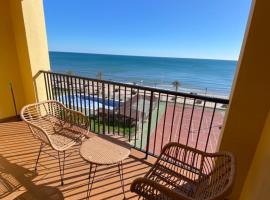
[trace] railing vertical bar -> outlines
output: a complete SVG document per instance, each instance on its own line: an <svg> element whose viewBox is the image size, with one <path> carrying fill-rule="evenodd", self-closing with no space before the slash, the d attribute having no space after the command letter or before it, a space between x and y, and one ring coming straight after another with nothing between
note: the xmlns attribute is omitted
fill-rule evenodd
<svg viewBox="0 0 270 200"><path fill-rule="evenodd" d="M154 145L153 150L153 154L155 154L156 143L157 131L158 122L159 120L158 121L159 116L160 102L160 94L159 92L158 98L157 113L156 117L155 130Z"/></svg>
<svg viewBox="0 0 270 200"><path fill-rule="evenodd" d="M153 102L153 91L151 91L150 100L149 112L148 123L147 137L146 146L146 152L145 159L147 159L149 152L149 145L150 141L151 127L152 118Z"/></svg>
<svg viewBox="0 0 270 200"><path fill-rule="evenodd" d="M74 88L73 79L74 81L73 77L70 77L71 79L70 78L71 86L72 100L73 110L75 110L75 105L76 107L75 102L74 98L75 98L74 90L73 86ZM70 91L70 84L68 87Z"/></svg>
<svg viewBox="0 0 270 200"><path fill-rule="evenodd" d="M137 134L138 122L138 111L139 113L138 108L139 97L140 93L139 95L139 89L137 89L137 96L136 111L136 117L135 132L135 137L134 146L136 147L137 138Z"/></svg>
<svg viewBox="0 0 270 200"><path fill-rule="evenodd" d="M206 102L205 100L204 102L201 115L200 120L198 131L197 136L195 147L196 150L197 148L198 142L201 129L201 127L203 119L204 113Z"/></svg>
<svg viewBox="0 0 270 200"><path fill-rule="evenodd" d="M108 113L108 133L110 133L110 112L111 114L110 106L111 108L110 102L111 104L110 99L110 84L107 84L108 88L107 87L108 96L107 101L108 101L107 105L108 103L107 107Z"/></svg>
<svg viewBox="0 0 270 200"><path fill-rule="evenodd" d="M65 105L66 107L67 105L65 101L64 93L63 88L62 75L59 75L57 79L58 83L58 87L59 85L60 82L60 87L57 88L59 88L60 92L59 93L61 97L59 97L59 101ZM65 118L66 116L65 115L65 111L63 115L65 116L61 116Z"/></svg>
<svg viewBox="0 0 270 200"><path fill-rule="evenodd" d="M102 126L103 130L103 134L105 134L105 130L106 132L105 127L106 129L105 124L105 85L103 81L102 83L102 122L103 128Z"/></svg>
<svg viewBox="0 0 270 200"><path fill-rule="evenodd" d="M143 105L143 110L141 114L142 114L142 126L141 135L141 139L140 150L142 150L143 135L144 131L143 129L144 127L144 120L145 106L145 102L146 90L144 90Z"/></svg>
<svg viewBox="0 0 270 200"><path fill-rule="evenodd" d="M83 79L83 85L84 99L84 111L85 115L87 115L87 111L86 98L86 91L85 87L86 89L85 79ZM90 101L89 96L87 96L88 100L89 101Z"/></svg>
<svg viewBox="0 0 270 200"><path fill-rule="evenodd" d="M93 118L94 126L93 124L94 128L94 132L96 132L96 116L95 101L96 103L95 94L95 86L94 88L95 82L93 81L91 81L92 87L92 93L93 101L92 99L93 107Z"/></svg>
<svg viewBox="0 0 270 200"><path fill-rule="evenodd" d="M55 95L54 91L55 93L54 89L53 76L53 74L49 74L50 79L51 91L51 96L52 96L51 100L55 100Z"/></svg>
<svg viewBox="0 0 270 200"><path fill-rule="evenodd" d="M48 88L49 96L49 100L52 100L53 99L52 96L53 95L52 86L51 73L50 75L47 71L46 73L46 75L48 82ZM50 111L51 110L51 106L49 106Z"/></svg>
<svg viewBox="0 0 270 200"><path fill-rule="evenodd" d="M161 150L163 148L164 136L166 121L167 114L168 100L168 93L166 96L166 100L165 111L163 125L162 135L161 146Z"/></svg>
<svg viewBox="0 0 270 200"><path fill-rule="evenodd" d="M113 134L115 134L115 84L113 84Z"/></svg>
<svg viewBox="0 0 270 200"><path fill-rule="evenodd" d="M89 79L87 82L88 94L87 92L88 100L88 116L89 122L90 130L92 130L92 126L91 115L92 115L91 110L91 106L90 102L94 102L92 101L94 100L91 101L90 92L90 88Z"/></svg>
<svg viewBox="0 0 270 200"><path fill-rule="evenodd" d="M52 87L54 95L54 100L57 100L57 93L56 89L55 76L56 75L52 74L53 80L53 89Z"/></svg>
<svg viewBox="0 0 270 200"><path fill-rule="evenodd" d="M75 91L76 101L75 99L76 103L76 110L79 111L79 103L78 105L79 101L78 103L78 98L77 85L78 87L77 82L77 78L75 78L74 82L75 80Z"/></svg>
<svg viewBox="0 0 270 200"><path fill-rule="evenodd" d="M60 78L61 84L62 96L65 103L64 103L66 107L68 107L67 100L67 98L65 88L65 84L64 75L61 75Z"/></svg>
<svg viewBox="0 0 270 200"><path fill-rule="evenodd" d="M60 101L61 103L61 96L60 92L59 79L58 81L59 75L56 75L56 79L54 80L56 80L57 90L57 101Z"/></svg>
<svg viewBox="0 0 270 200"><path fill-rule="evenodd" d="M70 110L72 108L71 103L70 88L69 89L70 83L69 81L70 77L69 76L65 76L66 79L65 90L67 92L68 102L70 103L68 103Z"/></svg>
<svg viewBox="0 0 270 200"><path fill-rule="evenodd" d="M45 84L46 96L48 101L49 99L48 89L47 86L48 88L47 83L46 75L44 72L43 75Z"/></svg>
<svg viewBox="0 0 270 200"><path fill-rule="evenodd" d="M213 122L216 109L216 107L217 103L215 102L212 115L210 125L208 134L206 143L204 151L206 152L208 145L209 140L212 128L212 126Z"/></svg>
<svg viewBox="0 0 270 200"><path fill-rule="evenodd" d="M128 138L130 143L131 139L131 125L133 120L132 119L132 114L131 116L132 112L132 104L133 106L132 98L133 100L132 95L132 88L130 88L130 108L129 123L129 138Z"/></svg>
<svg viewBox="0 0 270 200"><path fill-rule="evenodd" d="M83 80L79 79L79 91L80 103L80 107L81 107L80 111L83 112L82 99L82 86L81 88L82 82L81 81Z"/></svg>
<svg viewBox="0 0 270 200"><path fill-rule="evenodd" d="M55 98L54 100L58 100L58 94L59 96L58 92L58 88L57 81L56 79L57 75L54 74L53 77L54 84Z"/></svg>
<svg viewBox="0 0 270 200"><path fill-rule="evenodd" d="M99 92L100 94L99 85L99 81L97 81L97 99L98 103L97 106L98 106L97 110L98 120L97 119L98 123L98 132L100 135L100 113L98 112L100 112L99 108L100 110L99 106L99 102L100 104L99 99Z"/></svg>
<svg viewBox="0 0 270 200"><path fill-rule="evenodd" d="M63 87L65 97L66 105L69 109L70 107L69 101L70 102L68 99L69 98L67 92L66 87L67 89L66 85L67 83L66 79L67 80L66 78L68 77L64 76L63 77L64 89Z"/></svg>
<svg viewBox="0 0 270 200"><path fill-rule="evenodd" d="M184 97L184 102L183 103L181 117L179 130L179 134L177 135L179 135L178 139L178 143L180 143L181 133L183 121L184 113L185 109L186 97Z"/></svg>
<svg viewBox="0 0 270 200"><path fill-rule="evenodd" d="M175 94L174 99L174 105L172 118L171 129L169 141L171 142L172 132L173 134L173 129L175 114L177 100L177 96Z"/></svg>
<svg viewBox="0 0 270 200"><path fill-rule="evenodd" d="M59 82L59 77L62 75L56 75L57 91L58 93L58 101L61 102L62 102L61 87L60 89Z"/></svg>
<svg viewBox="0 0 270 200"><path fill-rule="evenodd" d="M124 123L123 132L125 138L126 132L126 85L124 88Z"/></svg>
<svg viewBox="0 0 270 200"><path fill-rule="evenodd" d="M46 72L47 73L44 72L46 75L48 82L48 88L49 96L49 100L51 100L52 99L51 86L52 85L50 77L48 73Z"/></svg>
<svg viewBox="0 0 270 200"><path fill-rule="evenodd" d="M186 146L188 146L188 145L190 134L194 134L192 133L190 133L193 120L193 116L195 105L196 99L193 99L193 103L192 108L190 120L188 131L187 139L186 142Z"/></svg>
<svg viewBox="0 0 270 200"><path fill-rule="evenodd" d="M59 75L60 83L61 99L63 100L61 100L64 105L66 106L65 99L63 93L64 95L63 91L62 80L62 75ZM59 80L58 79L58 81L59 81Z"/></svg>
<svg viewBox="0 0 270 200"><path fill-rule="evenodd" d="M59 77L62 75L56 75L57 90L58 95L58 99L57 100L62 103L64 103L62 101L61 88L59 87L61 87L59 83L61 83L59 81Z"/></svg>
<svg viewBox="0 0 270 200"><path fill-rule="evenodd" d="M121 87L119 84L118 90L119 88L118 95L119 93L118 98L119 102L118 103L118 136L120 133L120 123L121 113L119 112L121 112L120 108L121 104L120 102L121 98L120 99L121 93Z"/></svg>

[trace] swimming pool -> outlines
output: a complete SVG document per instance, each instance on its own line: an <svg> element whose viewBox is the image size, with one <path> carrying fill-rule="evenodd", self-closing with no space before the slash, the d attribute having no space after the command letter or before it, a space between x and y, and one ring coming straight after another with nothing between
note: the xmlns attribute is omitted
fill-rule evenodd
<svg viewBox="0 0 270 200"><path fill-rule="evenodd" d="M72 105L88 109L90 107L91 110L98 110L98 109L103 107L103 102L105 109L113 110L114 108L118 108L119 106L119 101L110 99L106 99L103 101L103 99L96 96L91 96L77 95L71 95L70 97L71 105L74 106ZM69 101L69 97L65 95L61 96L58 96L58 100L63 103L67 105Z"/></svg>

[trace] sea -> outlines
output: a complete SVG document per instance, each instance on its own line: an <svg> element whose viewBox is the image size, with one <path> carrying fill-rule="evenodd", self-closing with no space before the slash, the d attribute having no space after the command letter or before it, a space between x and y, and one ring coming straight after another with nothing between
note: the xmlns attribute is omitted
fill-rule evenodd
<svg viewBox="0 0 270 200"><path fill-rule="evenodd" d="M55 72L66 73L92 78L96 78L98 73L102 73L104 80L108 80L158 88L170 90L176 90L172 83L176 80L180 82L179 92L195 93L210 96L229 97L235 72L237 63L237 61L225 60L202 59L186 58L153 57L143 56L110 55L104 54L57 52L49 52L51 68L51 70Z"/></svg>

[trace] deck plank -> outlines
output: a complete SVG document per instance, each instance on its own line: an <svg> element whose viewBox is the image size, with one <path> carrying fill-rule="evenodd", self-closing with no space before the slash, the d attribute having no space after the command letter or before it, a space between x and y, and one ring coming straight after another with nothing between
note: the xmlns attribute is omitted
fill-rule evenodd
<svg viewBox="0 0 270 200"><path fill-rule="evenodd" d="M66 199L85 199L87 190L89 168L89 164L84 161L79 155L78 146L73 147L67 154L72 153L66 160L65 167L64 187L60 185L60 178L59 174L58 161L55 157L57 156L56 152L47 147L46 153L42 153L40 159L38 167L38 174L34 174L34 166L40 143L38 140L33 138L29 129L25 123L21 121L19 122L0 123L0 169L1 173L0 180L0 199L48 199L45 194L54 194L53 199L57 199L57 197L62 195ZM116 173L117 166L102 166L97 169L96 179L91 192L91 199L123 199L119 177ZM124 161L123 165L124 173L125 190L127 199L137 199L136 195L130 192L130 185L133 180L144 175L149 169L155 159L150 157L148 160L144 160L144 154L135 150L132 150L130 157Z"/></svg>

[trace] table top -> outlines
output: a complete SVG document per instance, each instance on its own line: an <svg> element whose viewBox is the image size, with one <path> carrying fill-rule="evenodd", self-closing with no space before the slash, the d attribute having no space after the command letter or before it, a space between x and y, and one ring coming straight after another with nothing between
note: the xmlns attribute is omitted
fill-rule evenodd
<svg viewBox="0 0 270 200"><path fill-rule="evenodd" d="M120 162L129 157L130 153L131 146L127 143L116 138L112 136L104 135L96 135L83 142L80 148L80 154L83 159L91 163L101 165L106 165L115 164Z"/></svg>

